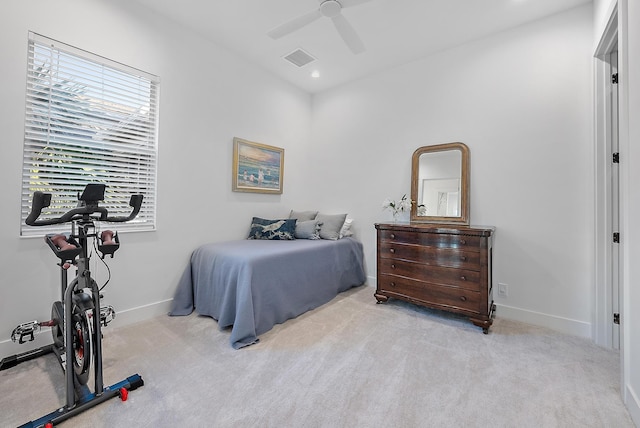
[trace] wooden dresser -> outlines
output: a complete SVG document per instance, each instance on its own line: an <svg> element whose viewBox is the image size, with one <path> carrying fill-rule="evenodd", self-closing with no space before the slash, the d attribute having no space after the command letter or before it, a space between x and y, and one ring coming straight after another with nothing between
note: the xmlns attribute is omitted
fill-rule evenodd
<svg viewBox="0 0 640 428"><path fill-rule="evenodd" d="M495 309L492 297L492 243L495 228L415 223L381 223L375 225L377 232L377 289L375 295L378 303L385 302L390 298L402 299L419 305L465 315L487 335L492 322Z"/></svg>

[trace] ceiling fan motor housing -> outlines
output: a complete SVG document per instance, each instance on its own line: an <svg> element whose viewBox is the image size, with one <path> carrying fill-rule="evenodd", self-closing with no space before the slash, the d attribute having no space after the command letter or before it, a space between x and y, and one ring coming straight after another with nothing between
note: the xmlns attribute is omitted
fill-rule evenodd
<svg viewBox="0 0 640 428"><path fill-rule="evenodd" d="M336 0L326 0L320 4L320 11L323 16L327 17L332 18L340 14L342 7L340 3Z"/></svg>

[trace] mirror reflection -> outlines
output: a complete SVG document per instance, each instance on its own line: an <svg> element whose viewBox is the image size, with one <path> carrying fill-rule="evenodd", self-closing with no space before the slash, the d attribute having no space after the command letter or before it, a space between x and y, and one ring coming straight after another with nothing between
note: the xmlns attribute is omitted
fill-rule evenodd
<svg viewBox="0 0 640 428"><path fill-rule="evenodd" d="M456 150L420 154L419 160L419 177L420 177L417 202L419 208L417 214L419 216L435 216L456 217L460 215L461 196L460 189L462 152Z"/></svg>
<svg viewBox="0 0 640 428"><path fill-rule="evenodd" d="M412 200L417 201L412 208L412 221L425 222L458 223L468 224L468 147L462 143L449 143L447 144L420 147L414 154L412 162Z"/></svg>

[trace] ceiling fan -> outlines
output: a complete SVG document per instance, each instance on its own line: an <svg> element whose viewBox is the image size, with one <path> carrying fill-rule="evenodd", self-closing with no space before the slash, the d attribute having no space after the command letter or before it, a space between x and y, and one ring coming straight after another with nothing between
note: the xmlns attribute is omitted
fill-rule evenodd
<svg viewBox="0 0 640 428"><path fill-rule="evenodd" d="M364 52L365 48L362 41L352 26L341 13L342 9L359 5L373 0L320 0L320 5L318 9L302 15L275 28L267 33L272 39L277 39L296 31L322 17L326 17L331 19L338 32L348 47L355 55Z"/></svg>

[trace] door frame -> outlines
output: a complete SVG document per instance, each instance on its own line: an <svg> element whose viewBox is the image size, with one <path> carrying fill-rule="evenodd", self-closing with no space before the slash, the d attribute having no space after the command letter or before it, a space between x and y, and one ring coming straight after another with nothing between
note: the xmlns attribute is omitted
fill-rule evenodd
<svg viewBox="0 0 640 428"><path fill-rule="evenodd" d="M595 291L594 296L594 318L592 332L592 340L599 345L612 348L623 338L614 338L614 334L620 334L620 328L614 328L613 317L614 304L613 299L614 292L612 283L614 256L611 245L613 233L612 226L613 222L611 209L614 199L612 192L612 162L611 155L613 124L611 119L612 105L610 93L612 68L610 62L610 54L618 44L618 11L616 6L612 12L602 37L594 54L595 101L594 134L595 205L594 268ZM618 255L622 261L623 246L619 245ZM617 278L623 277L621 270Z"/></svg>

